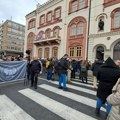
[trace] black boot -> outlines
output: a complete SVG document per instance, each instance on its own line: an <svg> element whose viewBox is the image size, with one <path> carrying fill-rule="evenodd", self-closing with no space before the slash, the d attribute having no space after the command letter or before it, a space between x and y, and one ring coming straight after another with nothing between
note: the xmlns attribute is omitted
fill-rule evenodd
<svg viewBox="0 0 120 120"><path fill-rule="evenodd" d="M100 109L98 108L96 108L95 112L96 116L99 116L100 114Z"/></svg>

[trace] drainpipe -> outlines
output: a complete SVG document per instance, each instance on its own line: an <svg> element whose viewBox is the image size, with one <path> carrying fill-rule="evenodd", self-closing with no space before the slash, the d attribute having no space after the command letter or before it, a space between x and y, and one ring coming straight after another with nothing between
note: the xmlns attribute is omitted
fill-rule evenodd
<svg viewBox="0 0 120 120"><path fill-rule="evenodd" d="M89 8L88 21L88 26L87 39L87 46L86 57L87 62L88 60L88 53L89 41L90 28L90 23L91 11L91 0L89 0Z"/></svg>

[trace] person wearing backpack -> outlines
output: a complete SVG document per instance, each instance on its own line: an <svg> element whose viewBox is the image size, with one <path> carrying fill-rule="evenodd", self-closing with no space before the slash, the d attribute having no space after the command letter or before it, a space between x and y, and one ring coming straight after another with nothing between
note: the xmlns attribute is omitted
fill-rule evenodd
<svg viewBox="0 0 120 120"><path fill-rule="evenodd" d="M86 60L83 60L81 66L81 77L83 84L84 82L84 78L86 80L86 84L87 82L88 71L88 67L87 62Z"/></svg>
<svg viewBox="0 0 120 120"><path fill-rule="evenodd" d="M66 86L66 83L67 79L66 81L67 77L67 71L69 67L68 60L67 61L68 55L69 54L65 54L60 60L60 64L59 62L60 66L60 69L61 67L60 72L59 83L59 87L57 88L62 89L62 87L65 92L67 90ZM63 83L63 88L61 84Z"/></svg>

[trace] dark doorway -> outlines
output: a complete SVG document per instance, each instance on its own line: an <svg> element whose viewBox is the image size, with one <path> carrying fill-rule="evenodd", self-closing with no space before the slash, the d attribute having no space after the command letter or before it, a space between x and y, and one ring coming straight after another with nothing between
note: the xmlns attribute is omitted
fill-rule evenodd
<svg viewBox="0 0 120 120"><path fill-rule="evenodd" d="M98 46L96 50L96 57L97 59L104 60L104 48L102 46Z"/></svg>
<svg viewBox="0 0 120 120"><path fill-rule="evenodd" d="M120 41L114 46L113 51L113 59L116 60L120 59Z"/></svg>

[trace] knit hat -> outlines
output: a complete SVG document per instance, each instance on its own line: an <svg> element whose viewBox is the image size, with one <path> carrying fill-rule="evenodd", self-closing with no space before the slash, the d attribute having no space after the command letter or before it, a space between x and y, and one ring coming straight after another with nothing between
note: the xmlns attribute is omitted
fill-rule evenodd
<svg viewBox="0 0 120 120"><path fill-rule="evenodd" d="M64 58L66 56L68 56L68 54L64 54Z"/></svg>

